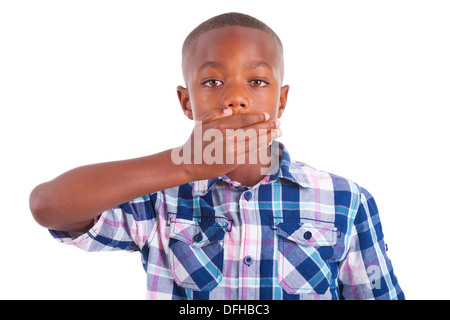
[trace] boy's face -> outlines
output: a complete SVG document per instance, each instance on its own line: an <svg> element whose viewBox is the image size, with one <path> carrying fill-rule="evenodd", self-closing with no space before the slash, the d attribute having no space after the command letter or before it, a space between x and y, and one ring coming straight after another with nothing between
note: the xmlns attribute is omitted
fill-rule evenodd
<svg viewBox="0 0 450 320"><path fill-rule="evenodd" d="M271 119L279 118L284 110L286 104L289 86L282 86L283 70L283 62L272 39L263 31L251 28L233 26L211 30L200 35L190 52L184 57L183 70L187 88L181 86L177 88L179 100L185 114L191 119L196 120L212 108L231 108L235 114L246 112L264 111L269 113Z"/></svg>

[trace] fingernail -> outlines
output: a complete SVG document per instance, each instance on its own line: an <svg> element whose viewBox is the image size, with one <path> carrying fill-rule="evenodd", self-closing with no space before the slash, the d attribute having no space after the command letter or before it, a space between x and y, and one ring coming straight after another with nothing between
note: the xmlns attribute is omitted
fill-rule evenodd
<svg viewBox="0 0 450 320"><path fill-rule="evenodd" d="M265 120L269 120L270 119L270 115L266 112L264 112L265 118Z"/></svg>
<svg viewBox="0 0 450 320"><path fill-rule="evenodd" d="M279 128L280 126L280 121L278 120L276 120L276 128Z"/></svg>
<svg viewBox="0 0 450 320"><path fill-rule="evenodd" d="M227 115L230 115L234 112L230 109L223 109L223 113Z"/></svg>

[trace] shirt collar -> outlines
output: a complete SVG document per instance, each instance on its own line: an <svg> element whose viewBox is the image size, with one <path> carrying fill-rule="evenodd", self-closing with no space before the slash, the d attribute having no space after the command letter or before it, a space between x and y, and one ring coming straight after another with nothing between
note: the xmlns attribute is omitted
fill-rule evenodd
<svg viewBox="0 0 450 320"><path fill-rule="evenodd" d="M292 163L288 151L282 143L274 140L271 147L275 151L277 146L281 157L278 166L273 169L270 174L268 174L257 184L269 184L281 178L288 180L303 187L311 187L310 183L302 169L302 167L295 163ZM221 180L239 190L244 191L250 188L243 186L238 182L229 178L225 175L221 176L213 179L194 181L190 183L193 188L194 196L202 196L209 192L212 187L219 181Z"/></svg>
<svg viewBox="0 0 450 320"><path fill-rule="evenodd" d="M269 182L275 181L279 178L283 178L291 181L294 183L299 185L303 187L311 187L310 183L308 179L301 166L295 162L291 162L290 156L287 150L281 142L275 141L271 144L277 143L279 147L280 152L282 152L281 157L279 168L275 174L269 178Z"/></svg>

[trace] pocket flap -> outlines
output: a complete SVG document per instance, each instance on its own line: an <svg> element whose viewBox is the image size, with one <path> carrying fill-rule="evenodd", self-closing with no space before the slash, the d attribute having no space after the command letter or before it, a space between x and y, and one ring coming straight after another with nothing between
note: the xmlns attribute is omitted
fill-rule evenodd
<svg viewBox="0 0 450 320"><path fill-rule="evenodd" d="M193 247L202 247L211 243L223 240L228 228L228 222L224 220L219 221L202 223L189 220L175 218L170 220L170 229L169 234L170 238L179 240Z"/></svg>
<svg viewBox="0 0 450 320"><path fill-rule="evenodd" d="M297 243L306 246L335 246L337 241L338 230L333 223L327 222L320 222L320 224L306 223L302 223L297 220L292 222L288 220L277 224L278 234L280 236Z"/></svg>

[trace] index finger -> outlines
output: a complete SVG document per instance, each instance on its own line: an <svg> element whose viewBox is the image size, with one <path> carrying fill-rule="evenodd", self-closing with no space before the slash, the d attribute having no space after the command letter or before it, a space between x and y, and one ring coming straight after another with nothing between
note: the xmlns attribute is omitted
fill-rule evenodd
<svg viewBox="0 0 450 320"><path fill-rule="evenodd" d="M266 112L256 112L252 113L243 113L235 114L221 121L221 126L225 128L235 129L242 128L266 121L270 119L270 115Z"/></svg>
<svg viewBox="0 0 450 320"><path fill-rule="evenodd" d="M205 124L217 119L220 118L232 115L233 113L232 109L226 108L213 108L208 111L199 117L197 120Z"/></svg>

